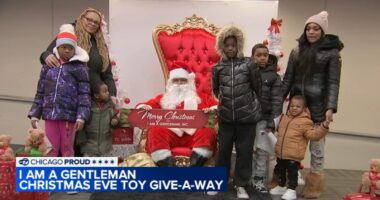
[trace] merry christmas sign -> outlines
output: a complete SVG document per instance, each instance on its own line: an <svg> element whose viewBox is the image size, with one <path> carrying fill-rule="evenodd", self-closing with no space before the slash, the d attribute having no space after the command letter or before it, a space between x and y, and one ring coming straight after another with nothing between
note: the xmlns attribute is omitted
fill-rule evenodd
<svg viewBox="0 0 380 200"><path fill-rule="evenodd" d="M213 128L216 122L216 114L211 112L206 114L200 110L173 110L157 109L153 109L148 111L141 109L121 109L121 123L123 127L135 127L146 128L158 126L170 128L199 128L206 127Z"/></svg>

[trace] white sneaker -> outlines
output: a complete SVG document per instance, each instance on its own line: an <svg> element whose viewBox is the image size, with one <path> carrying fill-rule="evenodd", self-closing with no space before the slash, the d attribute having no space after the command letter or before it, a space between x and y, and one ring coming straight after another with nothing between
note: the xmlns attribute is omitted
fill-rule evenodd
<svg viewBox="0 0 380 200"><path fill-rule="evenodd" d="M297 199L296 195L296 191L291 189L287 189L285 193L285 194L282 195L281 199L286 200L295 200Z"/></svg>
<svg viewBox="0 0 380 200"><path fill-rule="evenodd" d="M79 193L76 191L67 191L69 192L65 192L69 195L74 195Z"/></svg>
<svg viewBox="0 0 380 200"><path fill-rule="evenodd" d="M268 193L267 187L266 186L264 182L264 178L262 177L255 176L253 180L253 188L259 192L262 193Z"/></svg>
<svg viewBox="0 0 380 200"><path fill-rule="evenodd" d="M277 186L275 187L269 191L270 194L275 195L282 195L286 193L287 189L286 187Z"/></svg>
<svg viewBox="0 0 380 200"><path fill-rule="evenodd" d="M249 199L249 196L247 192L244 187L236 187L237 194L237 198L242 199Z"/></svg>
<svg viewBox="0 0 380 200"><path fill-rule="evenodd" d="M218 192L216 191L207 191L206 193L207 195L214 196L218 194Z"/></svg>

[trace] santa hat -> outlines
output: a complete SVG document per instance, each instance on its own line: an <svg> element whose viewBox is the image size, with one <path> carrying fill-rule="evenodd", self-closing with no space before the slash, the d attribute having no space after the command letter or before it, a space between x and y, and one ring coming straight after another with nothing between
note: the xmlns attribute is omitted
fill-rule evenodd
<svg viewBox="0 0 380 200"><path fill-rule="evenodd" d="M176 62L173 62L171 67L170 70L169 75L169 79L171 80L175 78L181 78L190 79L194 79L195 77L195 75L187 64L183 62L179 61L174 61Z"/></svg>
<svg viewBox="0 0 380 200"><path fill-rule="evenodd" d="M62 45L65 44L72 45L75 49L77 45L77 37L76 37L73 25L69 24L64 24L60 27L60 31L58 35L57 34L56 46L57 48Z"/></svg>
<svg viewBox="0 0 380 200"><path fill-rule="evenodd" d="M327 11L323 11L318 14L312 16L306 21L305 26L310 23L315 23L319 25L322 29L324 33L327 33L328 29L328 18L327 20L328 15Z"/></svg>

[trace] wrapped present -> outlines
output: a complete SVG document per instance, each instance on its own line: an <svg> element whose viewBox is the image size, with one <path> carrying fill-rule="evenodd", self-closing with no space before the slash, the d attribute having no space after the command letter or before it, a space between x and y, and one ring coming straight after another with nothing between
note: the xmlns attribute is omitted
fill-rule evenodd
<svg viewBox="0 0 380 200"><path fill-rule="evenodd" d="M343 200L380 200L380 195L376 193L376 188L372 187L366 188L362 183L359 188L359 192L358 193L348 194L343 197ZM366 191L366 189L369 189L369 191Z"/></svg>
<svg viewBox="0 0 380 200"><path fill-rule="evenodd" d="M133 128L117 128L112 131L112 144L116 145L125 144L133 144Z"/></svg>
<svg viewBox="0 0 380 200"><path fill-rule="evenodd" d="M349 194L344 196L343 199L344 200L380 200L380 196L379 195L373 196L371 194L367 193L355 193L353 194Z"/></svg>
<svg viewBox="0 0 380 200"><path fill-rule="evenodd" d="M136 128L132 128L123 127L115 129L114 128L112 135L112 150L103 155L103 156L110 157L118 157L123 159L135 153L140 140L139 139L141 135L140 130Z"/></svg>
<svg viewBox="0 0 380 200"><path fill-rule="evenodd" d="M128 167L154 167L156 166L154 162L151 158L149 154L145 153L135 153L135 154L128 156L124 161L119 164L119 166Z"/></svg>
<svg viewBox="0 0 380 200"><path fill-rule="evenodd" d="M15 160L8 161L0 160L0 199L3 200L12 200L16 199L17 192L16 194L15 190L15 185L16 187L15 178Z"/></svg>
<svg viewBox="0 0 380 200"><path fill-rule="evenodd" d="M20 192L18 195L18 200L48 200L49 198L49 193L47 192Z"/></svg>

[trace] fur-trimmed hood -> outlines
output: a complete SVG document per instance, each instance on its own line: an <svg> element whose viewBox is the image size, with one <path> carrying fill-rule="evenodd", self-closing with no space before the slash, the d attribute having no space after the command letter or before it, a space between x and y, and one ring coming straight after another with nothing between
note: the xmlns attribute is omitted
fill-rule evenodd
<svg viewBox="0 0 380 200"><path fill-rule="evenodd" d="M241 27L234 25L230 25L222 28L217 35L216 49L219 54L221 55L222 59L228 59L224 52L223 53L224 43L225 39L231 36L232 36L236 37L237 41L237 46L238 50L237 55L238 58L243 58L244 56L244 52L243 54L245 39L245 35Z"/></svg>
<svg viewBox="0 0 380 200"><path fill-rule="evenodd" d="M324 50L334 49L335 48L339 50L340 51L344 48L344 44L342 43L337 35L327 34L326 34L324 39L319 47L319 49Z"/></svg>

